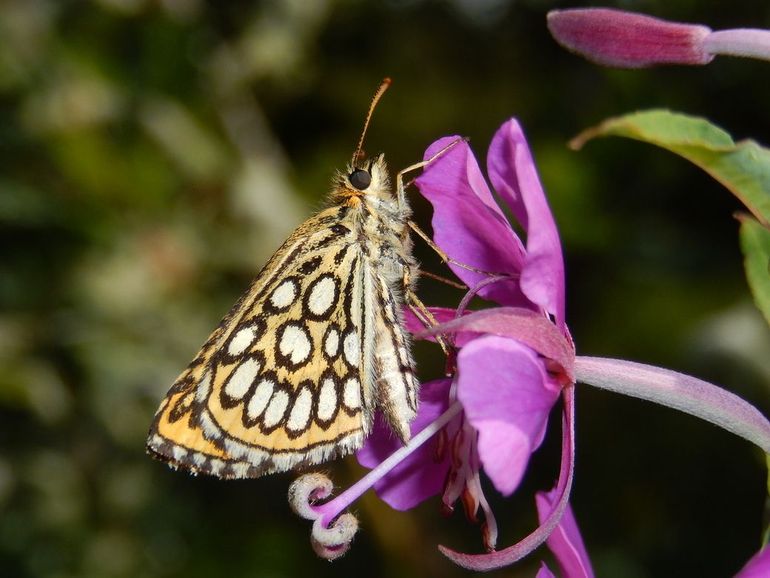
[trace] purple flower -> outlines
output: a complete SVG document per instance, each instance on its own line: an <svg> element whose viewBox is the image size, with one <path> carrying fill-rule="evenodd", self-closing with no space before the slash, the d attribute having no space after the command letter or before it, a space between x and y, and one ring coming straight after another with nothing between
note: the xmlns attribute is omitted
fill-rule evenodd
<svg viewBox="0 0 770 578"><path fill-rule="evenodd" d="M754 29L734 29L714 32L706 26L666 21L646 15L612 9L591 8L554 11L549 12L547 19L549 29L554 38L564 47L596 63L612 67L627 68L640 68L663 64L701 65L709 63L716 55L730 55L770 60L770 31Z"/></svg>
<svg viewBox="0 0 770 578"><path fill-rule="evenodd" d="M735 577L736 578L762 578L770 576L770 549L766 546L754 555Z"/></svg>
<svg viewBox="0 0 770 578"><path fill-rule="evenodd" d="M486 162L490 181L527 236L524 244L500 210L467 143L454 137L442 138L427 149L426 159L443 150L416 181L421 193L434 205L434 239L450 258L469 267L451 265L456 274L471 288L456 310L433 310L440 324L426 330L407 314L407 322L420 339L440 335L456 347L448 362L448 377L422 385L419 413L411 425L413 438L402 448L383 424L378 421L357 459L372 470L352 487L327 502L333 488L329 479L316 473L296 480L290 489L290 502L298 514L314 521L312 539L316 552L329 559L347 550L358 525L351 514L343 514L346 507L372 486L389 505L402 511L438 494L445 509L452 509L459 498L468 517L475 522L483 512L482 535L487 554L464 554L439 545L440 550L457 564L477 571L499 568L520 559L548 540L567 578L593 575L568 504L574 467L574 386L577 381L661 403L706 419L770 451L770 424L754 407L718 387L682 374L631 362L577 356L565 320L564 267L558 233L521 128L512 118L496 132ZM480 483L482 471L502 495L509 495L518 487L532 454L543 441L550 412L562 398L562 459L557 483L551 493L539 495L540 525L528 536L506 549L496 550L497 524ZM475 312L466 311L468 302L477 294L501 305Z"/></svg>
<svg viewBox="0 0 770 578"><path fill-rule="evenodd" d="M558 232L522 130L515 120L511 119L498 130L490 145L487 168L493 186L527 234L526 249L495 200L466 141L459 143L433 162L415 182L422 195L432 203L434 210L433 222L434 240L449 256L461 263L509 277L479 288L478 294L501 304L543 311L554 316L560 329L564 329L564 268ZM449 266L470 287L489 281L489 276L454 265ZM428 159L458 138L446 137L432 144L424 154Z"/></svg>
<svg viewBox="0 0 770 578"><path fill-rule="evenodd" d="M461 141L436 160L416 181L421 193L433 204L434 239L449 257L474 269L454 265L452 269L471 289L457 312L464 313L465 304L475 293L504 306L465 315L423 333L453 335L459 348L454 386L447 394L463 406L452 429L445 430L451 452L442 499L448 509L462 496L468 518L475 520L479 505L484 511L483 538L488 552L495 548L496 522L478 483L481 468L502 495L510 495L519 485L532 453L542 444L551 410L565 390L564 456L553 516L531 540L488 555L470 556L442 547L442 551L457 563L476 570L504 566L524 556L545 540L567 507L574 453L572 430L572 366L576 355L564 319L564 265L558 233L522 130L513 118L504 124L493 137L486 161L491 184L525 231L526 245L522 242L498 206L467 143ZM409 494L414 502L429 497L428 489L385 478L380 494L386 500L396 487ZM457 139L449 136L434 143L424 154L428 159ZM358 455L364 466L376 464L368 445Z"/></svg>
<svg viewBox="0 0 770 578"><path fill-rule="evenodd" d="M560 567L563 578L593 578L594 573L572 510L569 506L565 511L559 524L549 537L547 541L547 546L553 553ZM550 492L538 492L535 497L539 521L543 522L553 509L554 505L555 491ZM544 562L536 578L553 578L553 574Z"/></svg>

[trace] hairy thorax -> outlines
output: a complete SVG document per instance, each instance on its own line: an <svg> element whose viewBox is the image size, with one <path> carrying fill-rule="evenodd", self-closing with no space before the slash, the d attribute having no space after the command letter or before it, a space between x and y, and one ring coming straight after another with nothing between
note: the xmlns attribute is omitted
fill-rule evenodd
<svg viewBox="0 0 770 578"><path fill-rule="evenodd" d="M412 254L412 243L408 230L408 222L411 212L407 206L399 207L396 198L365 197L357 208L353 210L354 228L359 239L366 239L367 255L373 270L377 270L393 289L400 290L413 287L416 275L417 266Z"/></svg>

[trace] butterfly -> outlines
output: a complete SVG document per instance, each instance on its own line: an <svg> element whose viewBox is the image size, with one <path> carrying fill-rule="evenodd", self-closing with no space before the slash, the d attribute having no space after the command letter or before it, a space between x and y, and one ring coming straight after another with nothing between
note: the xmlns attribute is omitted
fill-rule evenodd
<svg viewBox="0 0 770 578"><path fill-rule="evenodd" d="M410 436L409 424L417 413L418 383L401 309L406 303L413 307L417 267L409 234L410 212L401 175L426 163L419 163L398 173L396 191L392 190L383 154L368 160L360 159L363 141L373 109L390 82L387 78L374 96L353 161L335 177L327 208L300 225L274 254L245 293L216 328L187 369L175 381L157 411L147 439L148 453L170 465L223 478L248 478L318 464L358 449L372 428L375 413L380 411L395 434L406 443Z"/></svg>

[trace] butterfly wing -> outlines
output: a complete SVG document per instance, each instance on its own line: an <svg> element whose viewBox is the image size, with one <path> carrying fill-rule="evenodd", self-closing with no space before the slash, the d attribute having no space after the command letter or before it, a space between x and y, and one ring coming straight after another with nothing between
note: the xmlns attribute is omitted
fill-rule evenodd
<svg viewBox="0 0 770 578"><path fill-rule="evenodd" d="M376 366L376 390L377 406L394 432L405 442L410 439L410 423L416 415L419 386L410 349L410 337L403 322L401 310L403 303L403 298L398 290L390 285L383 276L376 276L372 293L369 297L371 310L375 312L375 329L376 339L374 355Z"/></svg>
<svg viewBox="0 0 770 578"><path fill-rule="evenodd" d="M374 324L365 302L365 262L361 246L342 222L342 210L333 207L303 224L271 259L244 296L219 325L186 371L177 379L157 413L147 442L150 453L174 466L227 478L251 477L317 463L359 448L372 425L374 368L371 355L365 355L363 350L374 345Z"/></svg>

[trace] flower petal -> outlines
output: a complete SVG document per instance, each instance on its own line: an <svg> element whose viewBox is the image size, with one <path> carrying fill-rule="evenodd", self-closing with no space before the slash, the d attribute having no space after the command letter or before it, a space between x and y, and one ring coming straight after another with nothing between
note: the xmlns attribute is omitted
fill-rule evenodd
<svg viewBox="0 0 770 578"><path fill-rule="evenodd" d="M492 184L500 196L510 207L514 215L526 232L526 262L521 273L520 283L521 289L528 299L555 317L560 329L564 330L565 290L564 266L558 231L538 176L534 162L521 127L515 119L511 119L502 125L493 138L487 158L488 170Z"/></svg>
<svg viewBox="0 0 770 578"><path fill-rule="evenodd" d="M541 562L541 566L535 578L556 578L554 574L550 570L544 562Z"/></svg>
<svg viewBox="0 0 770 578"><path fill-rule="evenodd" d="M404 307L402 311L405 326L408 331L413 334L419 334L418 339L422 338L426 338L432 341L436 339L428 336L428 334L424 334L426 327L422 322L409 307ZM439 307L429 307L428 309L434 317L437 322L441 324L455 319L456 313L455 309ZM432 337L436 333L430 333Z"/></svg>
<svg viewBox="0 0 770 578"><path fill-rule="evenodd" d="M434 439L413 452L381 480L374 485L375 490L381 499L397 510L408 510L428 498L441 493L446 475L449 468L449 458L448 454L436 460L436 443ZM410 425L413 436L438 418L448 407L448 393L452 382L448 378L422 384L420 391L420 403L418 413ZM378 415L372 432L368 437L364 445L356 454L359 463L365 467L374 468L395 451L401 447L401 443ZM450 431L453 425L451 422L447 427Z"/></svg>
<svg viewBox="0 0 770 578"><path fill-rule="evenodd" d="M508 496L516 489L526 469L530 455L540 444L544 436L549 413L558 398L560 388L551 382L545 370L544 364L531 349L513 340L490 335L475 339L462 348L458 356L458 398L463 405L467 419L479 433L478 450L485 471L500 492Z"/></svg>
<svg viewBox="0 0 770 578"><path fill-rule="evenodd" d="M547 541L548 546L555 556L564 576L568 578L594 578L594 573L573 513L571 507L568 505L557 527L549 537ZM539 521L543 522L553 510L557 502L558 496L555 489L549 492L538 492L535 497Z"/></svg>
<svg viewBox="0 0 770 578"><path fill-rule="evenodd" d="M527 346L554 363L547 369L552 373L558 373L557 377L562 385L574 383L574 364L575 354L574 347L570 339L556 329L555 325L542 315L527 309L508 307L499 307L474 312L416 333L418 338L425 335L448 334L458 334L463 336L455 342L462 345L474 334L485 333L514 339Z"/></svg>
<svg viewBox="0 0 770 578"><path fill-rule="evenodd" d="M524 263L524 247L494 200L470 148L464 140L456 144L431 163L415 181L420 192L433 206L434 211L432 223L434 233L433 238L439 247L455 260L486 272L507 274L518 277ZM480 296L503 304L525 306L528 302L519 290L517 280L498 282L481 290ZM486 277L483 273L474 272L456 265L450 265L455 274L469 286L474 286ZM433 143L426 151L425 158L429 158L455 141L458 137L445 137Z"/></svg>
<svg viewBox="0 0 770 578"><path fill-rule="evenodd" d="M753 556L735 577L736 578L764 578L770 575L770 547L765 546L762 550Z"/></svg>
<svg viewBox="0 0 770 578"><path fill-rule="evenodd" d="M458 565L471 570L484 571L500 568L507 566L523 558L540 546L547 539L557 526L567 506L572 484L574 472L575 439L574 418L575 413L574 400L574 385L563 389L564 409L563 417L562 456L559 477L556 488L556 506L536 530L514 545L492 553L475 555L460 553L443 546L439 546L440 551Z"/></svg>

